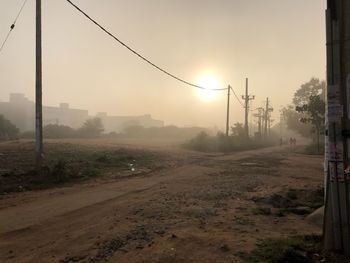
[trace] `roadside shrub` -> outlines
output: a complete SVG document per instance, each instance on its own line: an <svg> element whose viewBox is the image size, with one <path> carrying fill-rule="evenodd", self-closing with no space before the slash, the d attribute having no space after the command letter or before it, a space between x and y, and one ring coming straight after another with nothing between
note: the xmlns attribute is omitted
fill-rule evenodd
<svg viewBox="0 0 350 263"><path fill-rule="evenodd" d="M219 132L216 136L210 136L206 132L202 132L188 142L184 144L184 147L193 150L207 152L226 152L224 153L243 150L254 149L263 147L273 145L273 142L268 141L263 143L257 140L240 136L227 136L224 134Z"/></svg>
<svg viewBox="0 0 350 263"><path fill-rule="evenodd" d="M261 262L282 263L310 263L315 261L309 256L314 254L312 253L319 253L322 248L321 240L321 236L313 234L309 234L311 235L296 236L284 239L268 239L262 240L257 243L257 248L249 253L242 252L239 256L243 259L244 262L257 263Z"/></svg>
<svg viewBox="0 0 350 263"><path fill-rule="evenodd" d="M63 160L58 160L58 162L53 166L51 174L57 181L57 182L61 183L66 181L70 178L69 177L67 170L67 163Z"/></svg>
<svg viewBox="0 0 350 263"><path fill-rule="evenodd" d="M260 207L256 207L252 209L252 213L255 215L271 215L271 208Z"/></svg>
<svg viewBox="0 0 350 263"><path fill-rule="evenodd" d="M4 140L11 139L15 139L17 138L19 133L19 129L12 123L2 115L0 115L0 139L6 139Z"/></svg>
<svg viewBox="0 0 350 263"><path fill-rule="evenodd" d="M87 138L93 138L100 137L102 134L104 130L104 127L101 119L97 117L94 118L90 119L89 119L85 121L82 127L77 130L77 135L78 137Z"/></svg>
<svg viewBox="0 0 350 263"><path fill-rule="evenodd" d="M43 134L45 138L54 138L52 139L59 138L71 138L76 137L76 131L72 128L68 126L64 125L52 124L48 124L50 125L46 125L43 129Z"/></svg>
<svg viewBox="0 0 350 263"><path fill-rule="evenodd" d="M206 152L211 151L216 151L216 148L217 146L214 138L210 136L205 132L200 132L197 136L190 140L186 145L189 148L194 150Z"/></svg>
<svg viewBox="0 0 350 263"><path fill-rule="evenodd" d="M126 126L122 132L122 136L129 138L129 137L134 138L163 138L170 139L168 138L177 139L188 139L192 138L196 136L202 132L208 133L208 130L204 128L194 127L186 127L182 128L171 125L162 127L154 127L146 128L142 126L138 125Z"/></svg>
<svg viewBox="0 0 350 263"><path fill-rule="evenodd" d="M304 150L303 148L302 153L312 155L323 155L324 153L325 147L324 143L320 143L320 145L313 143L304 147Z"/></svg>
<svg viewBox="0 0 350 263"><path fill-rule="evenodd" d="M19 137L23 139L34 139L35 137L35 132L33 131L25 131L21 133L20 133Z"/></svg>

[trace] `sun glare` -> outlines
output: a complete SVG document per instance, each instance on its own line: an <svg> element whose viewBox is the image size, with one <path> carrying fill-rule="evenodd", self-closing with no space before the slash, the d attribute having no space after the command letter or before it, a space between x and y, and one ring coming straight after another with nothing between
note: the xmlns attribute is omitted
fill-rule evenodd
<svg viewBox="0 0 350 263"><path fill-rule="evenodd" d="M206 89L199 89L198 88L197 93L200 99L206 102L210 102L214 100L217 96L217 91L214 91L214 89L218 89L219 87L219 82L216 76L212 74L204 74L199 77L197 82L199 86L200 86Z"/></svg>

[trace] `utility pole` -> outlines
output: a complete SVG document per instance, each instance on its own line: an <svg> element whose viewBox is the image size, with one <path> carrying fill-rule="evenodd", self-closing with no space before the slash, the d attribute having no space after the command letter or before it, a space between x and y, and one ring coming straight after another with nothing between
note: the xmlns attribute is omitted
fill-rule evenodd
<svg viewBox="0 0 350 263"><path fill-rule="evenodd" d="M272 124L274 121L274 119L271 119L270 115L269 117L268 121L269 119L268 124L268 135L272 134L271 133L271 128Z"/></svg>
<svg viewBox="0 0 350 263"><path fill-rule="evenodd" d="M349 162L350 122L349 118L350 114L350 39L350 1L346 0L328 0L326 15L327 37L327 86L326 131L325 157L326 177L325 187L326 191L325 202L324 229L324 243L325 249L332 252L350 259L350 230L349 219L350 215L349 208L350 204L349 197Z"/></svg>
<svg viewBox="0 0 350 263"><path fill-rule="evenodd" d="M42 49L41 14L41 0L36 0L36 101L35 99L36 107L35 130L36 136L35 147L35 151L36 167L39 172L42 164L43 146L42 123Z"/></svg>
<svg viewBox="0 0 350 263"><path fill-rule="evenodd" d="M262 137L262 133L263 135L262 130L263 121L264 113L264 108L260 107L259 109L258 107L259 113L259 134L261 140Z"/></svg>
<svg viewBox="0 0 350 263"><path fill-rule="evenodd" d="M265 140L267 138L270 131L270 127L271 123L273 120L270 120L271 116L270 114L273 110L272 106L271 108L270 105L269 98L267 98L263 116L264 122L264 136Z"/></svg>
<svg viewBox="0 0 350 263"><path fill-rule="evenodd" d="M262 122L264 115L264 108L260 107L260 108L255 109L258 110L258 113L254 114L254 118L255 116L258 120L258 135L260 140L262 136Z"/></svg>
<svg viewBox="0 0 350 263"><path fill-rule="evenodd" d="M284 140L283 139L283 122L284 120L282 112L280 114L280 139Z"/></svg>
<svg viewBox="0 0 350 263"><path fill-rule="evenodd" d="M259 132L257 132L260 139L261 135L261 115L258 113L257 113L253 115L256 119L257 117L258 131Z"/></svg>
<svg viewBox="0 0 350 263"><path fill-rule="evenodd" d="M230 102L230 96L231 86L229 85L227 89L228 90L227 99L227 113L226 128L226 136L229 136L229 118Z"/></svg>
<svg viewBox="0 0 350 263"><path fill-rule="evenodd" d="M265 114L264 119L264 137L266 140L267 136L268 123L269 109L269 98L267 98L266 103L265 113L264 116Z"/></svg>
<svg viewBox="0 0 350 263"><path fill-rule="evenodd" d="M249 136L249 128L248 121L249 105L249 101L254 99L256 97L253 95L249 95L248 88L248 78L246 78L246 88L245 95L246 96L242 95L242 98L245 102L245 125L244 123L245 134L248 139Z"/></svg>

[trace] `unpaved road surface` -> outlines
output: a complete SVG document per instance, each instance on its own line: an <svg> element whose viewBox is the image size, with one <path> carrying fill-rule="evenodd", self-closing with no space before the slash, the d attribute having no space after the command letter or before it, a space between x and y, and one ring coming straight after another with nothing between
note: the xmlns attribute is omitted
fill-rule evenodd
<svg viewBox="0 0 350 263"><path fill-rule="evenodd" d="M9 194L0 197L0 262L171 262L240 262L239 252L252 250L258 238L277 237L308 233L319 233L320 229L304 220L306 216L291 214L281 217L273 215L253 214L252 209L258 206L255 200L268 197L275 193L281 194L291 189L316 189L322 186L322 158L293 153L289 148L269 148L226 155L218 154L204 154L182 151L174 151L174 158L182 160L174 167L166 168L142 175L116 180L107 179L48 190Z"/></svg>

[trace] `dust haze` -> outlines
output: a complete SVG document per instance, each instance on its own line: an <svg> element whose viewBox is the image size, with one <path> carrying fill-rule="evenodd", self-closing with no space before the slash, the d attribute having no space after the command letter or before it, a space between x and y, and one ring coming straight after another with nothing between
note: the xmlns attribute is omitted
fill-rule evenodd
<svg viewBox="0 0 350 263"><path fill-rule="evenodd" d="M338 15L350 13L350 5L341 0L214 0L0 0L0 262L119 263L213 263L240 262L244 263L331 262L349 252L348 198L349 194L348 138L348 104L345 89L349 44L344 38L350 34L350 18Z"/></svg>
<svg viewBox="0 0 350 263"><path fill-rule="evenodd" d="M246 76L250 79L250 92L256 96L251 107L258 108L268 96L277 112L280 107L290 103L290 99L297 88L312 77L325 79L325 38L324 19L325 1L224 1L168 1L105 1L101 3L92 0L76 1L95 19L126 43L160 66L188 81L198 84L200 76L214 75L220 87L233 86L239 97L244 94ZM117 116L150 114L156 119L164 121L166 125L214 127L225 128L226 92L218 92L212 101L203 101L195 89L182 84L160 73L120 46L74 10L64 1L43 1L43 104L49 106L57 106L63 102L68 103L74 108L89 110L90 115L102 112ZM0 62L1 101L7 101L10 93L21 93L34 101L35 38L34 1L29 1L9 40ZM0 8L0 32L6 32L20 6L20 1L2 0ZM243 122L243 108L234 100L231 109L233 122Z"/></svg>

